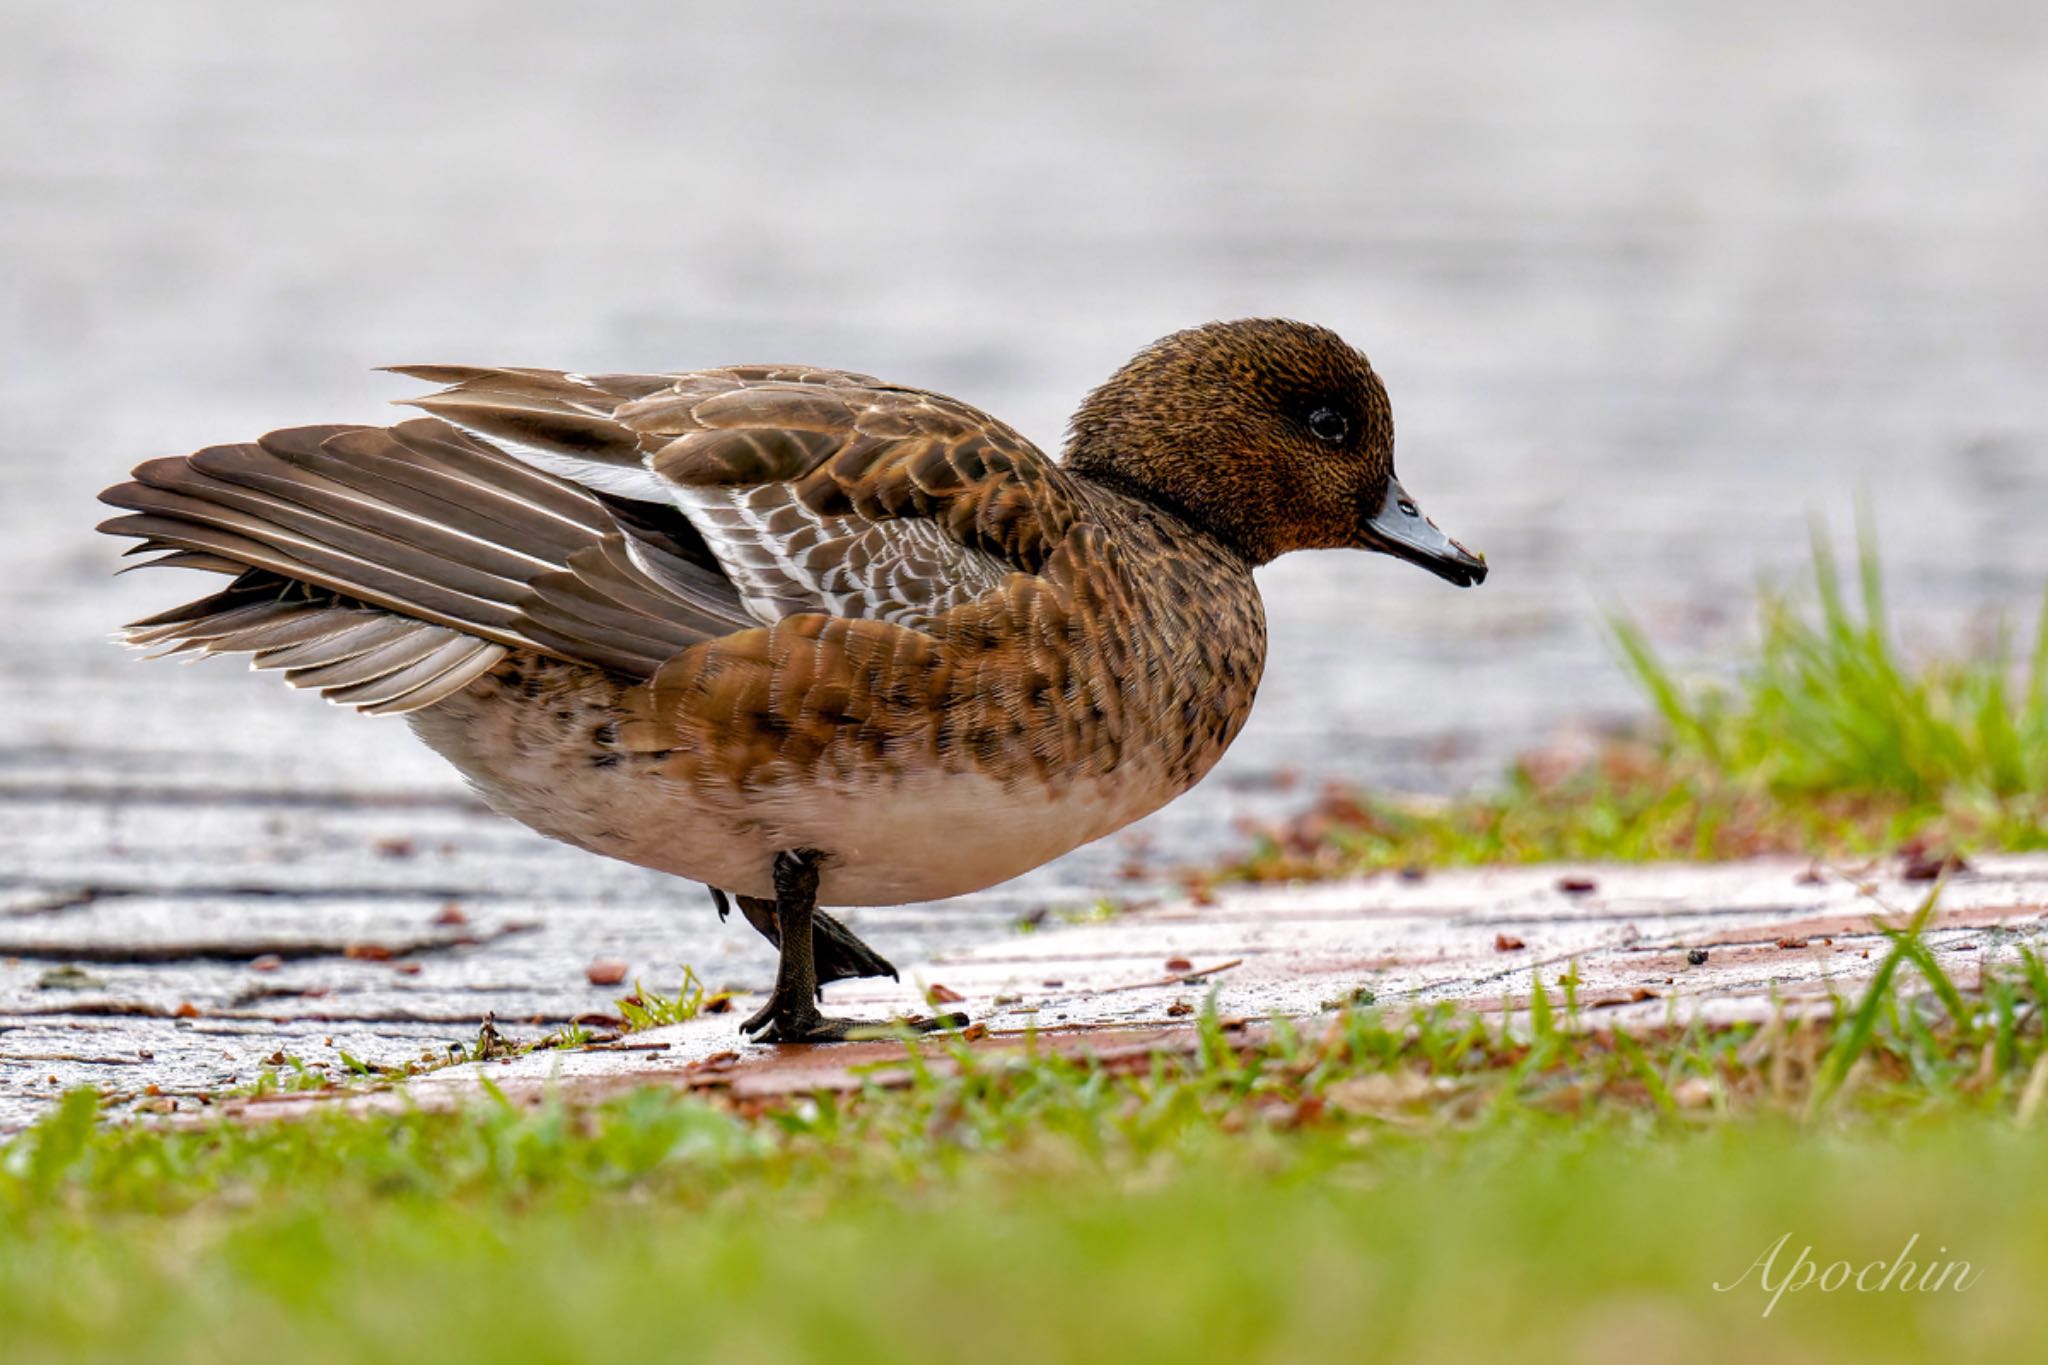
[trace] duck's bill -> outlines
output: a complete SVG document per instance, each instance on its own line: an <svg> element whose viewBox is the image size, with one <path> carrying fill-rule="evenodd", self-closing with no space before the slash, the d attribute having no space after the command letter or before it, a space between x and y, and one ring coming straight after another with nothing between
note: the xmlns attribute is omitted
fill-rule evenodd
<svg viewBox="0 0 2048 1365"><path fill-rule="evenodd" d="M1488 568L1483 555L1475 554L1441 531L1425 514L1396 480L1389 479L1382 507L1366 520L1363 530L1367 547L1410 561L1461 587L1472 586L1486 579Z"/></svg>

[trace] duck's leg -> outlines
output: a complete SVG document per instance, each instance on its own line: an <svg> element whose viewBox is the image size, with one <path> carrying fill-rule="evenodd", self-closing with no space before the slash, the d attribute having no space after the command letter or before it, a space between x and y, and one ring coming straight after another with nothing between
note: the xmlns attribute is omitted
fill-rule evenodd
<svg viewBox="0 0 2048 1365"><path fill-rule="evenodd" d="M817 853L803 850L779 853L772 868L776 894L773 921L779 932L780 959L776 984L766 1005L740 1027L761 1042L819 1042L843 1040L861 1033L885 1036L893 1025L826 1017L817 1010L819 979L813 944L820 918L816 908L818 877ZM964 1026L965 1017L951 1015L906 1025L915 1031Z"/></svg>
<svg viewBox="0 0 2048 1365"><path fill-rule="evenodd" d="M816 976L820 986L836 980L884 976L900 980L894 965L866 944L844 924L821 909L813 911L813 953ZM781 936L774 900L737 895L744 919L771 943L780 948ZM722 920L730 913L730 903L724 890L710 888Z"/></svg>

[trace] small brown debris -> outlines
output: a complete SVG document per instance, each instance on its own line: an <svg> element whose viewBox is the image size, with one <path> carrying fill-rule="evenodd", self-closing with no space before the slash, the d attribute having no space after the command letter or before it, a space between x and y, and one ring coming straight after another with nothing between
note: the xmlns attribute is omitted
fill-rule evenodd
<svg viewBox="0 0 2048 1365"><path fill-rule="evenodd" d="M395 954L389 946L372 943L351 943L345 946L344 955L346 959L369 961L389 961Z"/></svg>
<svg viewBox="0 0 2048 1365"><path fill-rule="evenodd" d="M989 1030L985 1022L976 1021L960 1031L958 1036L964 1041L977 1041L988 1036Z"/></svg>
<svg viewBox="0 0 2048 1365"><path fill-rule="evenodd" d="M1802 937L1788 936L1779 937L1776 941L1775 946L1781 949L1802 949L1809 946L1809 939Z"/></svg>
<svg viewBox="0 0 2048 1365"><path fill-rule="evenodd" d="M941 983L933 983L926 992L928 1003L937 1004L960 1003L966 999L964 995Z"/></svg>
<svg viewBox="0 0 2048 1365"><path fill-rule="evenodd" d="M1414 1071L1403 1070L1394 1072L1378 1072L1342 1079L1325 1088L1323 1098L1326 1104L1347 1113L1368 1115L1400 1108L1431 1096L1440 1088L1432 1079Z"/></svg>
<svg viewBox="0 0 2048 1365"><path fill-rule="evenodd" d="M509 1061L518 1050L496 1027L494 1013L487 1012L482 1020L473 1050L475 1060L486 1061L497 1058Z"/></svg>
<svg viewBox="0 0 2048 1365"><path fill-rule="evenodd" d="M419 975L422 970L422 964L414 961L393 962L393 971L399 975L412 976Z"/></svg>
<svg viewBox="0 0 2048 1365"><path fill-rule="evenodd" d="M1493 944L1494 950L1498 952L1509 952L1520 951L1526 948L1526 943L1523 939L1500 931L1495 937Z"/></svg>
<svg viewBox="0 0 2048 1365"><path fill-rule="evenodd" d="M1710 955L1708 949L1695 947L1687 950L1686 959L1689 965L1696 966L1704 965L1709 959Z"/></svg>
<svg viewBox="0 0 2048 1365"><path fill-rule="evenodd" d="M257 972L273 972L281 968L283 964L282 957L274 953L265 953L251 960L248 965L249 970Z"/></svg>
<svg viewBox="0 0 2048 1365"><path fill-rule="evenodd" d="M1910 847L1902 851L1903 863L1900 873L1905 880L1913 882L1932 882L1944 876L1969 871L1969 865L1961 855L1947 850L1932 851Z"/></svg>
<svg viewBox="0 0 2048 1365"><path fill-rule="evenodd" d="M732 994L722 992L706 1000L702 1007L702 1012L706 1014L721 1014L731 1012L734 1007Z"/></svg>
<svg viewBox="0 0 2048 1365"><path fill-rule="evenodd" d="M174 1012L175 1017L187 1019L200 1017L200 1010L190 1002L186 1001L181 1003Z"/></svg>
<svg viewBox="0 0 2048 1365"><path fill-rule="evenodd" d="M1193 964L1191 960L1181 956L1175 956L1165 961L1165 969L1170 972L1184 972L1192 970Z"/></svg>
<svg viewBox="0 0 2048 1365"><path fill-rule="evenodd" d="M457 902L449 901L444 904L433 918L432 923L438 926L457 926L467 924L469 918Z"/></svg>
<svg viewBox="0 0 2048 1365"><path fill-rule="evenodd" d="M587 981L593 986L614 986L621 983L628 975L629 965L625 960L614 958L601 958L587 964L585 973Z"/></svg>
<svg viewBox="0 0 2048 1365"><path fill-rule="evenodd" d="M1809 866L1795 878L1796 883L1802 885L1820 885L1825 883L1826 877L1818 866Z"/></svg>
<svg viewBox="0 0 2048 1365"><path fill-rule="evenodd" d="M1412 883L1420 882L1426 879L1428 875L1427 869L1420 864L1410 863L1402 866L1398 871L1398 875L1401 880Z"/></svg>
<svg viewBox="0 0 2048 1365"><path fill-rule="evenodd" d="M372 846L375 853L386 858L400 859L413 857L418 852L416 841L406 837L387 837L375 841Z"/></svg>
<svg viewBox="0 0 2048 1365"><path fill-rule="evenodd" d="M1195 1006L1189 1002L1182 1000L1178 1000L1171 1003L1166 1010L1167 1016L1177 1018L1192 1015L1195 1011Z"/></svg>
<svg viewBox="0 0 2048 1365"><path fill-rule="evenodd" d="M1062 979L1045 979L1041 985L1047 988L1056 988L1063 987L1065 983Z"/></svg>
<svg viewBox="0 0 2048 1365"><path fill-rule="evenodd" d="M287 1059L280 1048L264 1059L264 1064L273 1067L281 1067L287 1064Z"/></svg>
<svg viewBox="0 0 2048 1365"><path fill-rule="evenodd" d="M1677 1106L1684 1109L1700 1108L1710 1103L1714 1096L1714 1085L1704 1078L1695 1076L1686 1078L1671 1088L1671 1096Z"/></svg>
<svg viewBox="0 0 2048 1365"><path fill-rule="evenodd" d="M1581 875L1568 875L1559 878L1555 884L1557 890L1566 894L1575 895L1590 894L1598 889L1597 880L1589 876Z"/></svg>

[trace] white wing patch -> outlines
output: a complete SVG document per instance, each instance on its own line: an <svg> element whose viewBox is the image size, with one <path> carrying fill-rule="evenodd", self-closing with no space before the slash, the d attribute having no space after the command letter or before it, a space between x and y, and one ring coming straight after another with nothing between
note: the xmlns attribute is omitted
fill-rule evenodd
<svg viewBox="0 0 2048 1365"><path fill-rule="evenodd" d="M579 486L623 498L659 503L666 498L672 486L644 465L626 465L574 455L494 434L463 422L459 416L447 416L442 419L529 466Z"/></svg>
<svg viewBox="0 0 2048 1365"><path fill-rule="evenodd" d="M737 487L669 486L675 502L704 537L721 567L739 588L747 611L766 624L806 611L881 620L921 629L949 610L999 586L1013 569L995 557L959 544L934 523L918 519L870 521L860 517L824 517L802 504L788 483Z"/></svg>

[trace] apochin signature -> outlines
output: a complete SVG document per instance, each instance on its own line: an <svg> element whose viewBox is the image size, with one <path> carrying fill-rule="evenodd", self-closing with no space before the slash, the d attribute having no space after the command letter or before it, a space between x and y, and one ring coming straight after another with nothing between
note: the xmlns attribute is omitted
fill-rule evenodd
<svg viewBox="0 0 2048 1365"><path fill-rule="evenodd" d="M1726 1284L1714 1281L1713 1289L1726 1294L1744 1285L1755 1272L1759 1289L1771 1296L1761 1315L1768 1318L1786 1293L1796 1293L1814 1287L1827 1294L1850 1288L1862 1293L1966 1291L1981 1279L1982 1272L1966 1260L1933 1259L1923 1263L1908 1259L1921 1239L1915 1232L1891 1261L1871 1261L1859 1267L1844 1259L1822 1265L1813 1259L1813 1246L1805 1246L1776 1279L1778 1259L1792 1236L1789 1230L1755 1259L1736 1279ZM1936 1254L1945 1257L1949 1248L1941 1246Z"/></svg>

